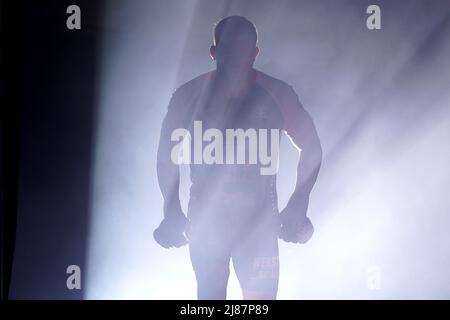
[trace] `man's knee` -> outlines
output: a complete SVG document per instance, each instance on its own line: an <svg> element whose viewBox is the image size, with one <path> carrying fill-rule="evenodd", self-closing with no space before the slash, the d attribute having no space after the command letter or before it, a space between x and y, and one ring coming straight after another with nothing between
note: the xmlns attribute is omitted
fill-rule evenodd
<svg viewBox="0 0 450 320"><path fill-rule="evenodd" d="M213 261L204 261L200 264L196 264L194 268L195 273L197 282L197 295L198 299L203 300L222 300L226 299L227 287L228 280L229 276L229 268L228 261L219 261L221 262Z"/></svg>
<svg viewBox="0 0 450 320"><path fill-rule="evenodd" d="M272 291L266 290L250 290L242 289L243 295L243 299L246 300L275 300L276 298L276 294L277 294L276 290L270 290Z"/></svg>
<svg viewBox="0 0 450 320"><path fill-rule="evenodd" d="M222 281L218 283L210 283L198 281L197 286L197 296L198 300L224 300L226 299L227 289L227 283Z"/></svg>

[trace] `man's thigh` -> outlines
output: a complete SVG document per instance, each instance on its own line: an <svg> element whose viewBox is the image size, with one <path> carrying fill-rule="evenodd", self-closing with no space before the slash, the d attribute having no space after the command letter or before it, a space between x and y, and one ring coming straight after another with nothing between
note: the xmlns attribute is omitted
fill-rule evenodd
<svg viewBox="0 0 450 320"><path fill-rule="evenodd" d="M189 250L191 262L194 270L197 282L198 299L226 299L226 291L229 275L229 265L231 257L231 248L230 241L223 232L218 232L217 228L211 225L198 227L194 224L190 233L189 244Z"/></svg>
<svg viewBox="0 0 450 320"><path fill-rule="evenodd" d="M269 219L254 228L249 228L245 234L234 245L232 253L233 265L244 295L244 299L275 299L277 294L279 275L279 261L278 238L276 222Z"/></svg>

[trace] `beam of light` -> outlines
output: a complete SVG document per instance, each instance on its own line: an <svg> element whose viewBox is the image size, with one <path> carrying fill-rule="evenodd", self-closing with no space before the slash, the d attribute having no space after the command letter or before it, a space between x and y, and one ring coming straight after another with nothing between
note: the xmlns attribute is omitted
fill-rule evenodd
<svg viewBox="0 0 450 320"><path fill-rule="evenodd" d="M100 105L98 129L94 163L95 167L91 214L86 299L172 299L191 298L195 297L195 280L192 274L179 273L190 268L186 247L176 251L167 251L161 248L153 241L152 232L162 218L161 194L156 183L156 169L155 154L161 121L175 82L182 53L180 47L186 40L195 2L155 2L134 1L125 3L115 3L106 8L105 24L110 31L104 41ZM171 275L165 278L162 274Z"/></svg>

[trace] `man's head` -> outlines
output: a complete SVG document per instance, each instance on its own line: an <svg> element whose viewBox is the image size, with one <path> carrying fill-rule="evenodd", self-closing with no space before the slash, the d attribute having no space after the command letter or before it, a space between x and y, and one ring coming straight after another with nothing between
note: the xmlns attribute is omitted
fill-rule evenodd
<svg viewBox="0 0 450 320"><path fill-rule="evenodd" d="M229 72L245 72L252 68L255 59L258 54L259 50L257 46L257 31L255 26L250 21L243 17L239 16L230 16L221 20L215 25L214 32L214 43L210 50L211 57L216 61L217 69Z"/></svg>

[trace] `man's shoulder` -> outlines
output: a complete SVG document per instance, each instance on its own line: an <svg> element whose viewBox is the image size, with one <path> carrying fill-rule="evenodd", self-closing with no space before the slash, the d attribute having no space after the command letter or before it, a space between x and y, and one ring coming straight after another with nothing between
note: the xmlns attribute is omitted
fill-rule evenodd
<svg viewBox="0 0 450 320"><path fill-rule="evenodd" d="M282 92L293 90L293 87L289 84L284 81L273 76L267 74L259 70L255 69L256 73L256 81L264 87L277 91Z"/></svg>
<svg viewBox="0 0 450 320"><path fill-rule="evenodd" d="M195 95L201 92L202 90L207 84L211 78L214 73L214 69L213 71L206 72L186 82L178 87L175 91L175 93L176 93L183 96L190 96Z"/></svg>
<svg viewBox="0 0 450 320"><path fill-rule="evenodd" d="M267 74L261 71L256 70L256 81L266 90L270 93L275 100L281 104L283 104L287 101L298 101L298 96L293 87L293 86L284 81Z"/></svg>

